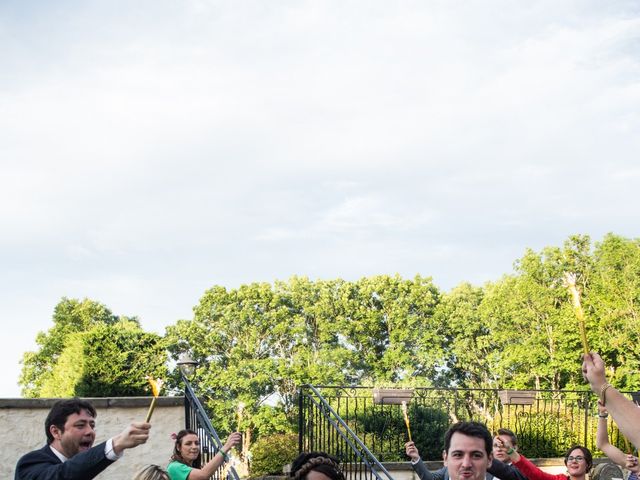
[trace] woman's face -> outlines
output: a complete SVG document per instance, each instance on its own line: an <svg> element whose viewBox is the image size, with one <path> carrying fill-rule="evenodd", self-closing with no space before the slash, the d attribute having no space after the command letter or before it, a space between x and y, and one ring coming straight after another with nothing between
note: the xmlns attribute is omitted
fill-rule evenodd
<svg viewBox="0 0 640 480"><path fill-rule="evenodd" d="M585 458L584 453L579 449L572 450L567 458L567 462L566 464L568 471L569 475L574 476L580 476L586 474L587 468L587 462Z"/></svg>
<svg viewBox="0 0 640 480"><path fill-rule="evenodd" d="M190 463L194 462L198 456L200 452L200 444L198 436L194 434L186 434L182 439L179 449L180 454L182 458L186 461Z"/></svg>
<svg viewBox="0 0 640 480"><path fill-rule="evenodd" d="M306 480L331 480L331 478L323 473L316 471L312 470L308 472L306 476Z"/></svg>

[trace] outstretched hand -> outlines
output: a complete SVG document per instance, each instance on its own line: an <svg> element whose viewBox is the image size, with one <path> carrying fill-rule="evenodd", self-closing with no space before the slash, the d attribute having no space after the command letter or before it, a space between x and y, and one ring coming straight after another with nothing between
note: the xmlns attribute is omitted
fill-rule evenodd
<svg viewBox="0 0 640 480"><path fill-rule="evenodd" d="M419 460L420 458L419 452L413 441L408 441L410 442L405 443L405 451L407 456L411 458L411 460L415 462Z"/></svg>
<svg viewBox="0 0 640 480"><path fill-rule="evenodd" d="M626 454L626 459L625 468L632 472L639 473L640 473L640 466L638 460L638 458L632 455L628 454L627 456Z"/></svg>
<svg viewBox="0 0 640 480"><path fill-rule="evenodd" d="M114 452L118 455L125 449L133 448L144 443L148 440L151 424L144 422L137 422L132 423L119 434L112 438Z"/></svg>
<svg viewBox="0 0 640 480"><path fill-rule="evenodd" d="M231 450L234 446L236 446L240 444L242 439L242 436L240 432L233 432L228 438L226 442L222 448L225 453L226 453Z"/></svg>

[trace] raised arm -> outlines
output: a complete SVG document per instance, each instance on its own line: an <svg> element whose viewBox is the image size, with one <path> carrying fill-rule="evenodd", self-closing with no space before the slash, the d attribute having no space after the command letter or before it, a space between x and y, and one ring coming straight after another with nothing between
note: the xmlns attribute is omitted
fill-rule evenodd
<svg viewBox="0 0 640 480"><path fill-rule="evenodd" d="M208 480L225 461L228 453L234 446L239 444L241 440L241 434L238 432L233 432L228 438L225 444L211 460L200 469L193 468L189 474L188 480Z"/></svg>
<svg viewBox="0 0 640 480"><path fill-rule="evenodd" d="M557 480L560 478L567 478L563 475L555 475L545 472L535 465L525 457L514 451L510 456L514 466L529 480Z"/></svg>
<svg viewBox="0 0 640 480"><path fill-rule="evenodd" d="M596 353L592 352L583 356L582 372L585 378L589 383L592 390L600 399L617 424L620 432L636 446L636 448L640 448L640 409L633 402L628 399L606 381L605 370L605 366L601 357Z"/></svg>
<svg viewBox="0 0 640 480"><path fill-rule="evenodd" d="M411 464L413 469L421 480L444 480L447 472L446 466L433 472L429 470L420 457L419 452L414 442L410 441L405 444L405 451L407 455L411 460Z"/></svg>
<svg viewBox="0 0 640 480"><path fill-rule="evenodd" d="M598 420L596 438L596 446L605 453L608 458L618 465L624 467L627 461L627 457L625 453L610 443L608 436L608 422L607 424L608 414L606 408L598 400Z"/></svg>

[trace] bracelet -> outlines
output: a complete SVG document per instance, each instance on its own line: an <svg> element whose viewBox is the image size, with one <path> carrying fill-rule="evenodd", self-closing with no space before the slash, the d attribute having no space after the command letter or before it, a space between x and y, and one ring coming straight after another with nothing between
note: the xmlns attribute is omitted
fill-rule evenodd
<svg viewBox="0 0 640 480"><path fill-rule="evenodd" d="M598 417L604 419L608 418L608 413L602 414L600 414L599 412Z"/></svg>
<svg viewBox="0 0 640 480"><path fill-rule="evenodd" d="M606 382L601 386L600 391L600 401L603 407L604 406L606 405L606 390L612 387L612 385Z"/></svg>
<svg viewBox="0 0 640 480"><path fill-rule="evenodd" d="M228 455L221 449L216 453L218 453L223 457L224 461L228 461L229 459Z"/></svg>
<svg viewBox="0 0 640 480"><path fill-rule="evenodd" d="M516 450L512 447L510 447L507 451L506 453L509 455L513 454L515 451Z"/></svg>

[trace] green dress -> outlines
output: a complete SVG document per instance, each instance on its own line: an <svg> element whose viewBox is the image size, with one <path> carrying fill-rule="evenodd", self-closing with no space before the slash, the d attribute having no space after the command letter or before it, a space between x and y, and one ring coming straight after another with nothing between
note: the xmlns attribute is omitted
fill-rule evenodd
<svg viewBox="0 0 640 480"><path fill-rule="evenodd" d="M172 461L167 467L167 471L171 480L186 480L189 474L193 468L183 463L176 461Z"/></svg>

